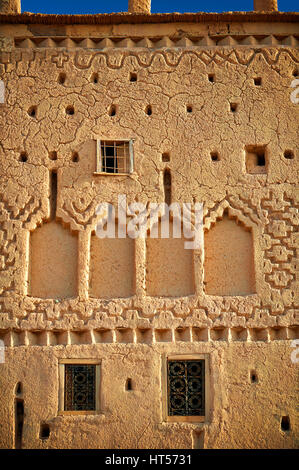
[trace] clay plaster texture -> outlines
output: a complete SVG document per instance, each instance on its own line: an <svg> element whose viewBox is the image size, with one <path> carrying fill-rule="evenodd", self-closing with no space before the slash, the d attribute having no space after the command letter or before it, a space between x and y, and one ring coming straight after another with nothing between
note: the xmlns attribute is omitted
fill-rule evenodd
<svg viewBox="0 0 299 470"><path fill-rule="evenodd" d="M4 9L0 15L0 77L5 87L5 100L0 105L0 336L5 344L5 363L0 365L0 448L297 448L299 443L299 428L296 389L298 366L294 352L294 341L298 336L298 105L289 99L299 70L298 37L298 13L265 12L170 15L135 14L82 16L8 15ZM101 201L117 205L119 194L126 195L127 202L162 203L167 197L173 202L204 203L204 246L194 250L183 249L183 239L100 239L95 236L96 208ZM168 420L165 364L170 357L206 359L206 413L201 419ZM99 365L100 379L96 389L98 408L92 413L64 413L61 407L64 383L59 370L66 360ZM97 170L98 142L133 141L134 167L129 174L106 174ZM132 382L132 391L125 390L128 377ZM15 420L22 419L21 436ZM164 170L171 172L165 187Z"/></svg>

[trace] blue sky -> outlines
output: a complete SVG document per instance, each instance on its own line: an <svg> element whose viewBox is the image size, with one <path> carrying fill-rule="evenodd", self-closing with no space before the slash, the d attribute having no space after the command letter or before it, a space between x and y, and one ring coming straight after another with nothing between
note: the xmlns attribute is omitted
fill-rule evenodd
<svg viewBox="0 0 299 470"><path fill-rule="evenodd" d="M107 13L123 11L127 11L128 5L128 0L86 0L82 2L82 0L22 0L22 11L57 14L74 14L78 13L82 14ZM152 13L175 12L185 12L208 11L220 12L225 11L249 11L253 10L253 0L224 0L220 1L216 0L212 1L188 0L152 0ZM298 11L298 0L278 0L279 11Z"/></svg>

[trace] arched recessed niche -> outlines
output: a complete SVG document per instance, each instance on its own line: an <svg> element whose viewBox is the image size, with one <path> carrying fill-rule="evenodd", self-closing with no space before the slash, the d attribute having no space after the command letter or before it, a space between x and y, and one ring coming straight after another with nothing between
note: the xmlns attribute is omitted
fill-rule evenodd
<svg viewBox="0 0 299 470"><path fill-rule="evenodd" d="M224 212L222 219L217 221L205 234L204 272L205 291L207 295L228 296L248 295L256 293L255 280L254 254L253 237L252 230L239 223L236 218L230 218L227 212Z"/></svg>
<svg viewBox="0 0 299 470"><path fill-rule="evenodd" d="M66 228L56 221L52 220L38 228L30 234L30 253L29 276L29 295L41 298L68 298L77 296L77 284L78 268L77 264L78 252L78 238L77 233L72 233Z"/></svg>
<svg viewBox="0 0 299 470"><path fill-rule="evenodd" d="M127 236L126 238L117 238L118 226L116 223L116 238L99 238L94 232L91 237L90 254L90 287L89 292L91 297L98 298L124 298L131 297L135 292L135 240Z"/></svg>
<svg viewBox="0 0 299 470"><path fill-rule="evenodd" d="M173 227L174 223L170 220L169 227L169 238L160 238L160 221L158 229L159 238L151 238L149 235L146 240L146 290L148 295L153 296L178 297L190 295L194 294L195 289L194 284L194 271L193 250L184 248L186 240L183 236L183 231L181 238L173 238Z"/></svg>

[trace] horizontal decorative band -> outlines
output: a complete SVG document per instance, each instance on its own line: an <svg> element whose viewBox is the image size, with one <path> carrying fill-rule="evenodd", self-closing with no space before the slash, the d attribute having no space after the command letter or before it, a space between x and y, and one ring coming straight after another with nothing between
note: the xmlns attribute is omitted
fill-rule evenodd
<svg viewBox="0 0 299 470"><path fill-rule="evenodd" d="M98 38L94 37L90 38L66 37L25 37L15 38L14 43L16 48L64 48L68 49L79 48L96 49L119 48L139 48L156 49L177 47L184 48L188 47L239 46L284 46L297 47L299 44L299 35L210 35L208 36L195 36L173 37L164 36L156 37L112 37Z"/></svg>
<svg viewBox="0 0 299 470"><path fill-rule="evenodd" d="M202 328L196 327L168 328L138 328L134 329L130 328L101 329L72 331L42 331L0 330L0 338L6 347L27 346L42 346L73 345L111 343L138 344L170 343L185 342L217 342L221 341L228 342L267 342L280 340L293 340L299 338L299 326L293 326L291 327L253 328Z"/></svg>

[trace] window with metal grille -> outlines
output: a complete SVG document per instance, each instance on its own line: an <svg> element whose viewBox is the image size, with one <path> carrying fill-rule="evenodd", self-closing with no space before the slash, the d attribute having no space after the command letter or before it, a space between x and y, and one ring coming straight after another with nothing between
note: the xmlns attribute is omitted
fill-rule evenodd
<svg viewBox="0 0 299 470"><path fill-rule="evenodd" d="M96 409L96 365L72 364L65 364L65 380L64 411L91 411Z"/></svg>
<svg viewBox="0 0 299 470"><path fill-rule="evenodd" d="M133 140L118 140L110 141L98 140L97 147L97 166L96 173L119 174L128 174L133 173L134 168L133 147Z"/></svg>
<svg viewBox="0 0 299 470"><path fill-rule="evenodd" d="M205 416L205 360L169 360L167 364L168 408L168 416Z"/></svg>

